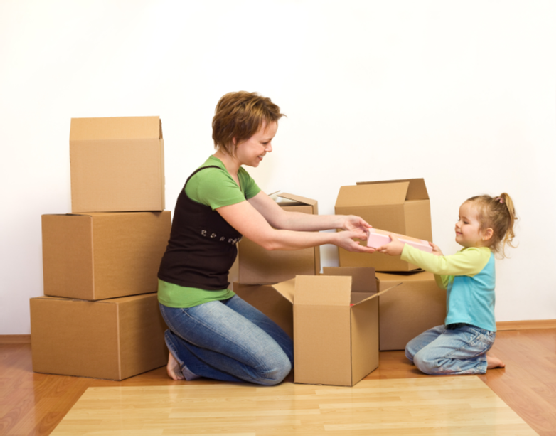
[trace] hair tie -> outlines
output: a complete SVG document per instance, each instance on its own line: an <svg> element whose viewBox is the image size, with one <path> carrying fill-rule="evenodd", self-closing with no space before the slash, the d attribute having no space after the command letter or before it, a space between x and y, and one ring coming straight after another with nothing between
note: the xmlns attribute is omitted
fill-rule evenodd
<svg viewBox="0 0 556 436"><path fill-rule="evenodd" d="M497 201L502 204L504 203L504 201L502 197L495 197L494 200Z"/></svg>

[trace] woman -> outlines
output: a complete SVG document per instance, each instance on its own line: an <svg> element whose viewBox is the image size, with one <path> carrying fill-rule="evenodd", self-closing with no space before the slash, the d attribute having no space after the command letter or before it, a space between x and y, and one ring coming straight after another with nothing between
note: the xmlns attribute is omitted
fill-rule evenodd
<svg viewBox="0 0 556 436"><path fill-rule="evenodd" d="M239 92L224 95L218 103L213 121L213 136L216 152L189 177L177 200L169 243L160 265L158 297L162 314L169 328L165 333L166 343L170 351L167 372L173 380L190 380L201 377L237 382L245 381L265 385L279 384L291 370L293 359L293 345L291 339L271 320L228 289L228 274L237 254L237 243L243 235L268 250L294 250L325 244L333 244L350 251L373 252L372 248L359 245L354 239L366 239L368 225L363 219L353 216L319 216L284 211L258 187L242 166L257 167L267 153L272 151L272 143L281 117L280 108L269 99L253 93ZM342 229L346 231L331 233L318 233L326 229Z"/></svg>

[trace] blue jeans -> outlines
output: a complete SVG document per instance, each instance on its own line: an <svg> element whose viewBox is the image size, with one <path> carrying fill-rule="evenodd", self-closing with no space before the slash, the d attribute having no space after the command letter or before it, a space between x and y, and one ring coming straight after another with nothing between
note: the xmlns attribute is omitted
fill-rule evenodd
<svg viewBox="0 0 556 436"><path fill-rule="evenodd" d="M172 308L160 305L161 313L169 328L165 333L165 341L171 353L175 357L187 378L188 371L202 377L233 382L249 382L264 385L274 385L279 383L289 374L293 364L293 342L285 332L269 318L236 295L227 300L209 302L190 308Z"/></svg>
<svg viewBox="0 0 556 436"><path fill-rule="evenodd" d="M485 373L487 368L486 353L492 347L497 332L488 331L471 325L464 325L451 331L442 325L428 330L416 337L407 344L405 350L405 356L425 374L468 374Z"/></svg>

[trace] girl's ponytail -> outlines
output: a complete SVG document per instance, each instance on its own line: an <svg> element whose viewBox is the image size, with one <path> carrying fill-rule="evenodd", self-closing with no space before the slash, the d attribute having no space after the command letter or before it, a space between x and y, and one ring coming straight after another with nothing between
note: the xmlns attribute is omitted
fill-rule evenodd
<svg viewBox="0 0 556 436"><path fill-rule="evenodd" d="M503 238L501 238L501 243L502 255L505 256L504 249L506 245L510 247L515 248L512 244L514 237L515 239L514 226L515 222L517 219L516 213L512 198L506 193L502 193L498 198L500 199L502 204L505 205L508 213L508 218L507 225L502 226L505 230ZM500 224L506 224L505 222Z"/></svg>
<svg viewBox="0 0 556 436"><path fill-rule="evenodd" d="M485 195L471 197L466 201L476 203L478 207L479 220L481 225L481 231L489 228L493 228L493 234L488 247L495 252L500 252L503 258L506 255L504 249L506 245L510 247L514 248L513 241L515 237L514 227L517 217L515 207L512 199L507 193L503 193L496 197Z"/></svg>

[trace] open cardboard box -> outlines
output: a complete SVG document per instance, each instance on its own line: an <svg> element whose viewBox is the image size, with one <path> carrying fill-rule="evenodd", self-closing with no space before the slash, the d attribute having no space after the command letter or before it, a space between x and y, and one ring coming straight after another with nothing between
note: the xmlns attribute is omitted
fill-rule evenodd
<svg viewBox="0 0 556 436"><path fill-rule="evenodd" d="M320 250L318 246L299 250L284 251L280 250L268 251L247 238L243 238L238 245L237 274L232 270L230 277L230 282L236 281L243 284L259 284L276 283L290 279L298 275L314 275L320 273ZM280 199L278 203L284 210L318 215L318 205L316 200L287 193L282 193L276 196Z"/></svg>
<svg viewBox="0 0 556 436"><path fill-rule="evenodd" d="M379 292L373 268L339 268L324 268L322 275L308 276L297 275L294 279L272 285L243 285L235 283L233 289L238 295L270 317L291 336L293 331L294 347L294 382L298 383L346 386L353 386L379 366L379 305L378 298L399 283Z"/></svg>
<svg viewBox="0 0 556 436"><path fill-rule="evenodd" d="M166 326L160 314L156 292L137 296L112 299L91 302L82 300L51 297L30 298L32 359L34 372L89 377L103 379L120 380L163 366L167 363L168 354L163 335Z"/></svg>
<svg viewBox="0 0 556 436"><path fill-rule="evenodd" d="M392 273L376 273L379 283L379 290L386 289L397 283L404 282L393 292L389 293L380 299L379 309L380 315L380 351L395 350L404 350L407 343L418 335L435 326L443 324L447 313L447 291L438 287L432 273L422 271L420 272L398 274Z"/></svg>
<svg viewBox="0 0 556 436"><path fill-rule="evenodd" d="M150 117L118 117L72 118L70 126L70 163L72 212L150 211L164 211L164 170L163 141L160 118L156 116Z"/></svg>
<svg viewBox="0 0 556 436"><path fill-rule="evenodd" d="M171 212L159 212L93 213L71 214L47 214L42 216L43 270L44 295L94 300L157 292L158 283L157 274L162 256L166 248L170 234L171 220Z"/></svg>
<svg viewBox="0 0 556 436"><path fill-rule="evenodd" d="M354 186L341 186L335 206L335 214L356 215L361 217L374 227L390 232L422 240L432 241L432 230L430 210L430 201L425 184L424 179L406 179L400 180L369 182L359 182ZM401 260L396 256L389 256L379 253L360 253L350 252L339 248L339 260L340 266L352 267L371 266L378 271L395 271L402 272L416 270L418 267Z"/></svg>

